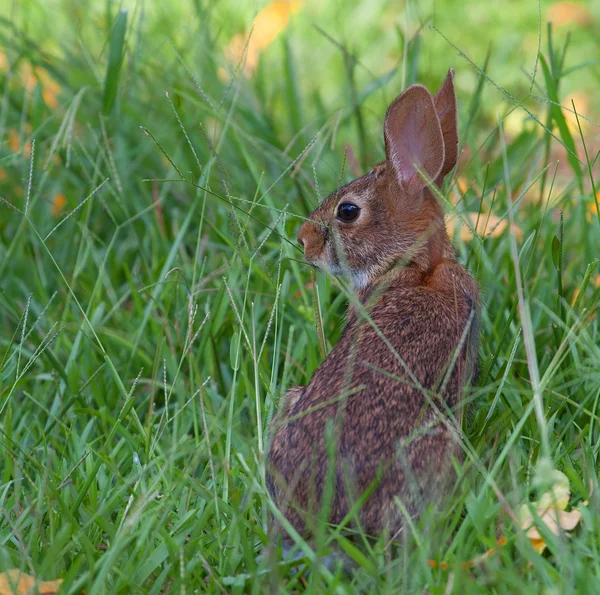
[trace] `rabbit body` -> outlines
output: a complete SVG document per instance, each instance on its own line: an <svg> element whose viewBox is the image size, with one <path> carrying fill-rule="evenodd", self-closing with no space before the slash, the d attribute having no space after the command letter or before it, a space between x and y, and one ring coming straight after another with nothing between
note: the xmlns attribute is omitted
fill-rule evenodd
<svg viewBox="0 0 600 595"><path fill-rule="evenodd" d="M334 274L348 274L355 282L357 303L351 304L342 337L305 387L294 387L283 398L280 411L272 422L266 479L275 502L297 531L305 535L313 533L317 516L337 525L356 507L359 524L367 534L377 535L386 527L393 535L403 527L405 513L416 517L426 504L439 501L455 480L451 460L463 458L460 436L461 396L476 369L479 330L478 319L478 286L456 258L444 226L443 211L429 187L440 184L456 163L458 138L452 70L435 98L422 86L412 86L389 107L385 122L386 160L367 174L330 195L301 227L299 235L307 259Z"/></svg>

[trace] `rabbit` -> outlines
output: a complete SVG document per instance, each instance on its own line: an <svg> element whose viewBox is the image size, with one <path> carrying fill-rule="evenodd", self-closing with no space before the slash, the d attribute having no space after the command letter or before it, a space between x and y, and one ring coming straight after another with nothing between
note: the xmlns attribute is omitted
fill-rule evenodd
<svg viewBox="0 0 600 595"><path fill-rule="evenodd" d="M291 388L283 397L279 411L269 426L269 447L266 466L267 487L277 507L297 532L306 537L315 534L318 518L332 524L347 523L376 538L385 530L396 536L406 524L406 514L416 519L427 505L439 503L456 482L452 460L462 461L461 424L463 393L476 374L479 336L479 286L457 259L445 228L443 209L434 195L456 163L459 150L454 72L451 68L435 97L423 85L412 85L391 103L384 119L385 161L375 165L371 171L329 195L300 227L298 238L308 262L333 275L348 275L354 287L355 299L351 300L342 337L305 386Z"/></svg>

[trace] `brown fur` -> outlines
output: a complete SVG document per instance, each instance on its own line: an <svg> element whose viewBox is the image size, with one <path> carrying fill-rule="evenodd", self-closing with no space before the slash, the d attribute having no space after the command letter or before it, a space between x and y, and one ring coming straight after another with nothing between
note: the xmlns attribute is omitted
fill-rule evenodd
<svg viewBox="0 0 600 595"><path fill-rule="evenodd" d="M451 458L461 459L460 426L461 395L475 371L478 345L478 286L456 259L444 226L443 211L420 173L439 186L456 163L458 136L453 74L451 70L435 98L423 86L412 86L391 104L385 119L386 160L370 172L327 197L300 229L299 235L307 260L335 274L348 273L354 280L360 307L350 306L347 323L340 341L314 374L308 386L292 388L283 399L281 410L272 423L267 477L273 499L296 529L307 536L315 530L314 520L320 513L327 521L339 524L365 490L373 490L357 513L360 524L367 533L379 534L386 526L393 534L403 526L403 516L396 501L398 497L410 515L417 515L428 502L438 501L453 481ZM358 219L351 223L336 220L337 205L348 201L362 208ZM327 481L332 480L333 488L329 510L322 513Z"/></svg>

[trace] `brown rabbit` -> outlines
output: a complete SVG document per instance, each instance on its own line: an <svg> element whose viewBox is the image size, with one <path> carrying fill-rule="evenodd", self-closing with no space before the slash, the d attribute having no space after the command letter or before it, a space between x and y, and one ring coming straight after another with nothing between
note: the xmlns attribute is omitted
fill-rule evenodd
<svg viewBox="0 0 600 595"><path fill-rule="evenodd" d="M270 426L271 440L267 468L268 485L275 502L296 530L307 536L314 531L316 517L338 525L350 512L367 534L378 535L387 527L393 535L402 528L406 512L416 517L426 504L439 501L455 480L451 459L461 460L460 418L462 392L476 371L478 344L478 286L458 262L445 229L443 211L432 191L456 165L458 150L457 111L452 69L434 98L424 86L412 85L393 102L387 110L384 127L386 160L376 165L372 171L328 196L299 229L298 237L308 261L333 274L348 274L353 281L357 299L350 305L346 327L339 342L314 374L308 386L292 388L283 398L280 411Z"/></svg>

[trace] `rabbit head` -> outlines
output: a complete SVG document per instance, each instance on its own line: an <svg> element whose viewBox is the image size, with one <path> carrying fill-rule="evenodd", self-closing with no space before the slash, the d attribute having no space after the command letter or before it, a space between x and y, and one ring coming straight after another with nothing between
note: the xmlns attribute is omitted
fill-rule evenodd
<svg viewBox="0 0 600 595"><path fill-rule="evenodd" d="M386 160L374 166L370 172L329 195L300 228L298 237L308 261L332 274L349 274L356 288L363 290L400 262L417 266L425 273L435 267L451 247L444 226L443 211L429 188L432 184L441 185L445 176L456 164L458 152L457 111L452 69L435 97L422 85L413 85L400 95L387 109L384 126Z"/></svg>

